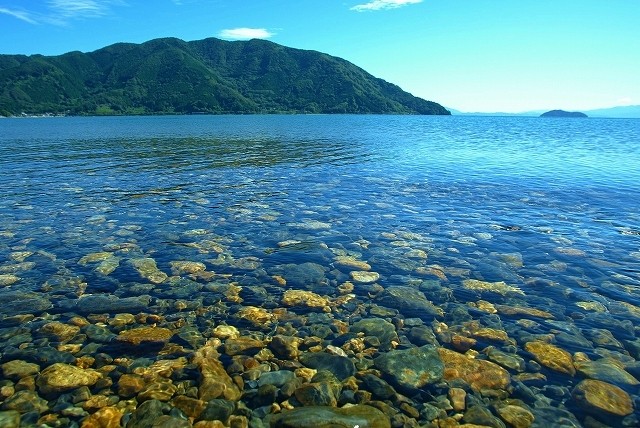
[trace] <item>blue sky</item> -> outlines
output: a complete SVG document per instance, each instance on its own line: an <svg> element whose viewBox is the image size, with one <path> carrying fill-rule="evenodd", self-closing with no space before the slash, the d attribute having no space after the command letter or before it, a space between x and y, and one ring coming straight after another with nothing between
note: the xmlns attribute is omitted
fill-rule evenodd
<svg viewBox="0 0 640 428"><path fill-rule="evenodd" d="M396 84L415 95L438 102L448 107L470 112L517 112L540 109L584 110L619 105L640 104L640 0L258 0L0 0L0 53L55 55L74 50L91 51L116 42L143 42L154 38L171 36L189 40L217 37L229 39L263 38L291 47L316 50L347 59L376 76Z"/></svg>

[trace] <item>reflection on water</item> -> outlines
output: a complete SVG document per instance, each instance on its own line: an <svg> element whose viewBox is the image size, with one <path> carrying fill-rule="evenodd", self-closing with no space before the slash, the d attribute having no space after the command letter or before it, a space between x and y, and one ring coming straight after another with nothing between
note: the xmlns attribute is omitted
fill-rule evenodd
<svg viewBox="0 0 640 428"><path fill-rule="evenodd" d="M640 212L637 191L640 180L640 128L635 120L549 120L530 118L359 116L226 116L194 117L6 119L0 122L0 309L2 411L17 410L25 422L44 418L55 426L78 424L95 414L131 422L149 410L142 403L167 403L156 417L208 420L204 409L212 399L228 400L231 421L286 423L272 415L293 407L358 405L350 410L322 414L337 421L365 412L372 422L408 426L462 422L493 426L576 426L598 423L631 426L639 422L637 386L640 373ZM54 362L79 367L88 380L81 384L57 385L54 374L76 379ZM328 369L332 374L312 379L300 367ZM402 364L408 360L417 378L404 378ZM36 409L18 406L25 398L42 404ZM292 412L301 421L312 414Z"/></svg>

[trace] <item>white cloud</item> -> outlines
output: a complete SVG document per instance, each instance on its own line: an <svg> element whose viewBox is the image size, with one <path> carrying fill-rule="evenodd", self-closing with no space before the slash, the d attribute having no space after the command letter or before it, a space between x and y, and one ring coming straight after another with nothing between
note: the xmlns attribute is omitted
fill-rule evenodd
<svg viewBox="0 0 640 428"><path fill-rule="evenodd" d="M117 5L121 6L126 5L125 0L47 0L45 10L41 12L0 8L0 14L6 14L32 24L51 24L64 26L73 20L91 18L97 18L109 15L112 11L112 7Z"/></svg>
<svg viewBox="0 0 640 428"><path fill-rule="evenodd" d="M243 40L254 39L252 38L261 39L266 39L271 37L275 34L263 28L236 28L234 29L225 29L221 31L218 35L222 38L226 39Z"/></svg>
<svg viewBox="0 0 640 428"><path fill-rule="evenodd" d="M12 10L4 8L0 8L0 14L5 14L16 18L31 24L37 24L37 21L32 18L29 13L24 11Z"/></svg>
<svg viewBox="0 0 640 428"><path fill-rule="evenodd" d="M111 1L87 0L49 0L48 4L50 8L58 17L71 19L76 18L98 17L104 15L108 12Z"/></svg>
<svg viewBox="0 0 640 428"><path fill-rule="evenodd" d="M352 10L360 12L364 11L375 10L389 9L398 8L406 5L413 4L421 3L423 0L373 0L367 3L357 5L350 8Z"/></svg>

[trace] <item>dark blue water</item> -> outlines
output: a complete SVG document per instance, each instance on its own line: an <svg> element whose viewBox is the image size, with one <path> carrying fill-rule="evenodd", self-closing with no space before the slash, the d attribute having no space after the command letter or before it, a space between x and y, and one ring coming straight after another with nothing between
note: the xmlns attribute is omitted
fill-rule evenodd
<svg viewBox="0 0 640 428"><path fill-rule="evenodd" d="M83 294L114 293L122 297L135 296L130 284L150 284L126 261L143 257L155 259L159 270L173 276L171 261L200 261L222 281L255 288L293 264L314 263L326 269L320 295L349 280L349 271L336 262L340 256L368 262L382 288L401 284L418 287L444 311L444 320L451 328L473 320L507 332L519 349L505 348L530 360L521 347L531 335L556 334L564 328L580 336L580 341L559 344L570 352L585 352L594 359L607 356L631 365L639 356L640 280L640 120L630 119L560 119L495 117L335 116L201 116L189 117L0 119L0 275L5 274L0 300L41 297L50 304L47 312L64 318L69 302ZM538 325L526 332L517 318L469 310L479 301L549 311L554 321L533 318ZM99 262L78 263L85 255L109 251L119 258L119 266L106 275L95 270ZM84 290L48 295L47 281L84 282ZM467 279L508 284L509 292L477 291L464 286ZM611 332L621 346L592 342L594 330ZM259 306L263 303L256 293L247 295L244 303ZM357 282L355 294L367 306L366 293ZM554 381L568 389L575 381L560 378ZM15 305L0 311L0 317L11 317ZM421 317L398 308L400 318ZM161 301L148 286L144 291ZM194 281L207 284L201 276Z"/></svg>

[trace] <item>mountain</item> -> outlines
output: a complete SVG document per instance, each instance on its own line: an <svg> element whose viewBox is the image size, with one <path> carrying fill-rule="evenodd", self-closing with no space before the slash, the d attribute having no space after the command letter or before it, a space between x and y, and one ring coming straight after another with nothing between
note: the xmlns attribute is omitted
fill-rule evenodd
<svg viewBox="0 0 640 428"><path fill-rule="evenodd" d="M588 117L587 115L581 112L572 112L561 110L552 110L541 114L540 117L544 117L565 118L584 118Z"/></svg>
<svg viewBox="0 0 640 428"><path fill-rule="evenodd" d="M633 105L631 106L621 106L609 108L601 109L590 110L586 112L591 117L597 117L620 118L640 118L640 105Z"/></svg>
<svg viewBox="0 0 640 428"><path fill-rule="evenodd" d="M225 41L214 38L188 42L173 38L162 38L141 44L119 43L89 53L71 52L57 56L0 55L0 115L56 113L82 114L265 113L353 113L450 114L445 108L436 103L413 96L395 85L375 77L346 60L315 51L294 49L263 40Z"/></svg>
<svg viewBox="0 0 640 428"><path fill-rule="evenodd" d="M620 106L602 109L586 110L583 112L590 117L613 118L640 118L640 105L634 105L630 106ZM546 111L544 110L536 110L517 113L511 113L497 112L493 113L483 112L476 112L474 113L464 112L451 108L447 107L451 114L456 115L490 116L524 116L537 117Z"/></svg>

